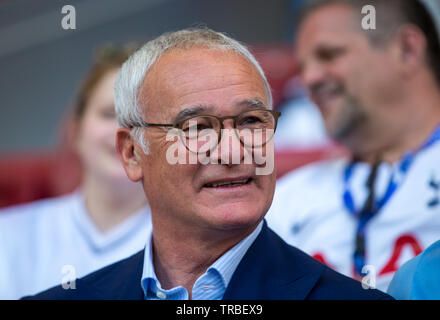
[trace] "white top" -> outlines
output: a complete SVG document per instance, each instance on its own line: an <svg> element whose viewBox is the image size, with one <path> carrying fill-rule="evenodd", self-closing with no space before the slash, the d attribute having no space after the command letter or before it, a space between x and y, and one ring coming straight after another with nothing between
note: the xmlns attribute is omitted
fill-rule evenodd
<svg viewBox="0 0 440 320"><path fill-rule="evenodd" d="M96 227L87 213L81 192L76 192L65 196L37 201L32 203L11 207L0 211L0 299L17 299L23 296L37 293L46 289L85 275L129 256L143 249L147 238L151 231L151 220L149 208L144 208L130 217L119 225L105 233L101 233Z"/></svg>
<svg viewBox="0 0 440 320"><path fill-rule="evenodd" d="M353 254L357 220L346 208L343 202L344 180L343 176L348 160L332 160L306 166L286 175L278 181L272 206L266 217L269 225L287 242L324 261L331 267L348 276L354 276ZM433 146L418 153L413 163L398 189L375 217L368 222L366 232L366 271L369 275L364 280L371 284L375 284L378 289L385 291L394 273L401 265L440 238L440 143L438 140ZM350 183L350 188L357 208L361 208L368 194L365 184L370 171L369 164L360 164L355 167ZM377 199L381 198L387 188L390 176L396 166L382 164L379 168L376 184Z"/></svg>

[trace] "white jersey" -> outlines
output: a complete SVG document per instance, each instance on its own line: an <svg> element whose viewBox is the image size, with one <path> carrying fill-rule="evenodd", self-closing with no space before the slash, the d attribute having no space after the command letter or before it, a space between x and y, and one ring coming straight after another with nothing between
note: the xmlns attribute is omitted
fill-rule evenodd
<svg viewBox="0 0 440 320"><path fill-rule="evenodd" d="M292 172L278 181L273 202L267 216L268 223L286 242L299 248L336 270L346 275L355 277L353 257L358 219L346 209L343 199L343 193L345 189L344 174L348 161L339 159L309 165ZM362 279L371 284L375 282L378 289L385 291L394 273L403 263L416 255L440 238L440 142L438 141L428 148L421 151L417 154L407 173L392 196L375 216L368 222L365 233L365 261L367 278ZM349 184L356 208L361 208L367 197L366 181L370 171L370 165L356 164ZM391 175L396 166L383 164L379 167L376 182L377 197L381 198L388 186Z"/></svg>
<svg viewBox="0 0 440 320"><path fill-rule="evenodd" d="M149 208L147 207L134 214L119 225L105 233L101 233L94 224L85 209L83 196L79 191L65 196L37 201L0 210L0 299L17 299L26 295L34 294L59 284L66 283L73 287L72 279L82 277L89 273L127 257L143 249L151 229L151 220Z"/></svg>

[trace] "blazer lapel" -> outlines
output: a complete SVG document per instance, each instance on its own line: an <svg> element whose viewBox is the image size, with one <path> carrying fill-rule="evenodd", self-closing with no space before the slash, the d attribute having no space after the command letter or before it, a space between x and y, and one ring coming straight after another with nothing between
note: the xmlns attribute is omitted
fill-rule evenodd
<svg viewBox="0 0 440 320"><path fill-rule="evenodd" d="M259 235L249 249L238 266L227 288L223 299L228 300L248 300L271 299L283 300L288 299L305 299L320 277L325 267L308 261L312 259L299 250L288 245L271 230L267 226L266 220Z"/></svg>

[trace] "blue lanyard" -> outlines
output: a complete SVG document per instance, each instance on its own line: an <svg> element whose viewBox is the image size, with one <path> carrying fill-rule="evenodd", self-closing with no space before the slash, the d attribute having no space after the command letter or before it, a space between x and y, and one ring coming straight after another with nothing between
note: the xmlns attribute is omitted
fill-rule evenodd
<svg viewBox="0 0 440 320"><path fill-rule="evenodd" d="M344 172L344 186L343 201L346 208L349 212L358 218L358 223L355 242L354 263L355 269L360 277L362 274L362 269L365 264L365 232L367 223L374 217L391 198L403 180L410 168L418 152L427 149L440 139L440 125L438 125L428 139L423 143L421 147L414 151L405 154L399 164L397 171L400 178L399 181L396 181L394 171L392 174L386 190L383 197L378 200L374 199L374 182L376 175L377 163L373 169L369 180L373 180L371 184L370 196L362 210L357 210L355 207L353 197L349 187L349 182L353 173L354 167L357 161L352 161L346 168ZM367 205L369 201L371 205Z"/></svg>

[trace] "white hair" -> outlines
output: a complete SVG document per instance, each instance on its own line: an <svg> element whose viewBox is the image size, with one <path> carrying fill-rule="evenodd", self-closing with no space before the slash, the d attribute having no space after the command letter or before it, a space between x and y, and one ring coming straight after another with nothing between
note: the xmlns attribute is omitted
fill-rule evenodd
<svg viewBox="0 0 440 320"><path fill-rule="evenodd" d="M186 29L170 33L166 33L153 40L149 41L133 54L130 57L123 65L117 77L114 90L115 104L115 108L118 122L121 127L128 128L132 128L131 133L134 139L142 149L145 154L149 153L148 143L145 138L143 128L137 126L140 122L145 121L142 116L145 116L139 107L138 98L139 90L151 66L165 53L173 49L188 49L196 47L206 48L216 50L232 51L238 53L251 63L256 68L262 79L266 89L269 102L269 108L272 108L272 96L269 84L261 67L254 57L244 45L222 33L206 28L196 28L192 29Z"/></svg>

